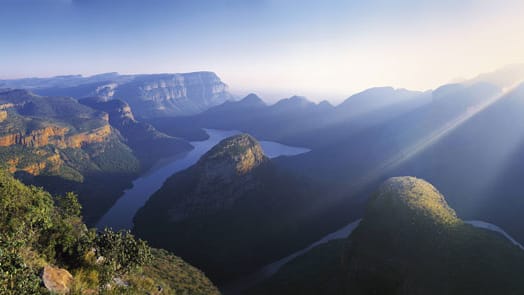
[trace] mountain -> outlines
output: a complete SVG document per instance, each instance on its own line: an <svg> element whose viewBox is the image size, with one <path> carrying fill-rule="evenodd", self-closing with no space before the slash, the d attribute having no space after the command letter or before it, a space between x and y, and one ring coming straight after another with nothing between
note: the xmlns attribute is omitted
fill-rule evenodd
<svg viewBox="0 0 524 295"><path fill-rule="evenodd" d="M0 170L0 206L3 208L0 213L0 294L94 294L111 292L113 294L220 294L211 281L200 271L167 251L150 248L145 242L136 239L128 233L116 233L109 231L97 232L93 229L89 230L83 222L80 214L80 206L74 194L59 195L53 196L40 188L25 185L15 179L7 171Z"/></svg>
<svg viewBox="0 0 524 295"><path fill-rule="evenodd" d="M508 92L501 95L490 105L483 109L472 113L470 118L452 128L438 140L407 160L388 175L409 173L428 180L438 186L446 195L450 203L461 216L468 219L488 220L502 227L518 240L524 242L524 232L520 210L524 204L521 197L521 187L519 177L524 171L524 155L522 151L524 136L524 120L521 115L524 110L524 84Z"/></svg>
<svg viewBox="0 0 524 295"><path fill-rule="evenodd" d="M392 87L377 87L375 88L371 88L351 96L347 99L337 106L337 108L343 115L348 117L365 115L364 114L375 111L379 109L388 107L399 103L411 101L412 103L416 103L415 99L418 99L421 94L420 92L405 90L407 89L395 89Z"/></svg>
<svg viewBox="0 0 524 295"><path fill-rule="evenodd" d="M247 293L254 294L519 294L524 286L518 275L524 270L524 252L498 233L475 227L463 222L447 204L443 196L430 184L420 179L409 177L397 177L387 180L369 200L364 217L357 228L347 239L322 245L285 266L274 277Z"/></svg>
<svg viewBox="0 0 524 295"><path fill-rule="evenodd" d="M139 236L149 241L154 246L172 250L192 264L204 270L215 282L222 283L242 275L309 243L331 227L346 221L334 219L326 213L331 203L323 198L322 187L312 181L292 175L281 169L264 155L258 142L246 133L225 139L201 157L195 165L170 177L137 214L134 219L134 232Z"/></svg>
<svg viewBox="0 0 524 295"><path fill-rule="evenodd" d="M111 126L117 129L124 138L127 145L132 148L136 156L140 159L142 166L142 170L152 165L160 159L175 155L180 153L189 151L193 148L188 142L165 134L158 131L150 124L136 120L130 106L124 101L117 99L107 101L99 97L92 97L79 100L80 103L90 107L107 113L109 117L109 122Z"/></svg>
<svg viewBox="0 0 524 295"><path fill-rule="evenodd" d="M194 72L196 73L173 74L139 75L129 82L116 87L113 98L125 99L137 113L141 117L151 117L181 115L188 115L201 112L211 107L222 103L233 98L227 91L227 85L223 83L215 73L209 72Z"/></svg>
<svg viewBox="0 0 524 295"><path fill-rule="evenodd" d="M480 82L487 82L496 85L501 88L509 88L521 83L524 82L524 64L511 64L513 65L508 65L491 72L481 74L474 78L465 81L462 83L472 84Z"/></svg>
<svg viewBox="0 0 524 295"><path fill-rule="evenodd" d="M85 84L93 83L102 82L113 79L117 79L120 75L114 72L112 73L107 73L85 77L81 75L68 75L58 76L46 78L26 78L6 80L0 80L0 87L5 88L44 89L56 87L59 88L73 87Z"/></svg>
<svg viewBox="0 0 524 295"><path fill-rule="evenodd" d="M258 138L280 142L285 144L302 146L314 149L349 136L371 126L379 124L415 109L430 102L432 94L385 87L371 89L348 98L345 102L336 107L324 102L317 104L299 96L283 99L272 105L265 105L258 96L251 94L239 101L227 102L197 115L186 117L155 119L148 121L162 131L174 136L184 136L190 139L201 139L199 128L211 128L240 130L254 135Z"/></svg>
<svg viewBox="0 0 524 295"><path fill-rule="evenodd" d="M351 180L353 186L367 186L371 188L384 180L384 175L413 153L438 139L455 125L467 119L475 109L490 101L502 93L500 88L487 83L479 83L474 85L452 84L443 86L430 93L430 100L413 108L401 107L397 109L393 106L385 108L383 112L396 114L395 116L383 115L381 111L363 116L360 120L351 120L346 123L331 127L322 134L318 135L317 139L323 139L324 144L313 149L310 153L283 160L286 166L295 171L303 171L310 177L319 177L328 181L333 179L333 186L341 186L341 190L348 190L347 181Z"/></svg>
<svg viewBox="0 0 524 295"><path fill-rule="evenodd" d="M228 88L215 73L209 72L193 72L195 73L164 74L120 75L116 73L110 73L86 77L78 75L72 76L61 76L50 78L33 78L13 80L0 80L0 87L9 88L22 88L29 89L38 94L46 96L70 96L78 99L95 96L104 98L105 100L118 99L127 101L139 118L180 115L188 115L197 113L234 98L228 91Z"/></svg>
<svg viewBox="0 0 524 295"><path fill-rule="evenodd" d="M42 97L25 90L10 90L0 92L0 105L2 117L0 124L0 157L5 168L27 183L43 186L54 193L64 193L71 190L77 192L84 207L86 219L91 222L113 203L123 190L128 186L140 170L140 164L133 152L123 141L121 135L111 127L107 113L101 112L83 105L69 97Z"/></svg>

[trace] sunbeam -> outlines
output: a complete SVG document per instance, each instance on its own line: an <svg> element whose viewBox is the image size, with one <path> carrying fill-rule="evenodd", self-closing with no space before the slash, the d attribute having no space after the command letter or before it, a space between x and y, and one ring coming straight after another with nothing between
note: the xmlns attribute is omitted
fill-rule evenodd
<svg viewBox="0 0 524 295"><path fill-rule="evenodd" d="M373 169L358 180L352 183L354 187L362 187L379 179L382 175L386 175L399 166L428 148L437 142L445 136L472 118L510 93L518 87L524 80L521 80L508 87L503 88L499 93L475 105L470 107L463 113L436 130L432 132L415 143L399 152L387 160L383 162L383 164Z"/></svg>

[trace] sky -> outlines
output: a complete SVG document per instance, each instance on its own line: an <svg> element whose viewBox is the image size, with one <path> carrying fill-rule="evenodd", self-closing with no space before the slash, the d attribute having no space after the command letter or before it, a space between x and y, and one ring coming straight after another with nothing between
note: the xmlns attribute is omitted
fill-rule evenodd
<svg viewBox="0 0 524 295"><path fill-rule="evenodd" d="M419 90L433 89L444 83L494 70L505 65L524 62L524 0L437 0L372 0L360 1L324 0L320 1L296 0L82 0L0 0L0 79L71 74L91 75L104 72L135 73L170 73L206 70L216 72L234 93L256 92L268 101L295 95L303 95L315 101L326 99L338 102L357 92L373 86L391 86Z"/></svg>

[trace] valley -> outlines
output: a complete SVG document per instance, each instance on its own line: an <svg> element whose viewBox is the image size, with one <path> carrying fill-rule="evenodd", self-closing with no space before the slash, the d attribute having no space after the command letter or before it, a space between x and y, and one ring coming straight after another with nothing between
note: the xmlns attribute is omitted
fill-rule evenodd
<svg viewBox="0 0 524 295"><path fill-rule="evenodd" d="M190 142L193 147L191 151L171 158L162 160L157 166L148 171L141 177L133 181L133 187L128 189L100 220L97 225L98 228L110 227L116 230L125 229L132 229L133 225L132 221L137 211L147 202L148 198L160 188L166 179L172 175L189 167L198 161L202 155L222 140L228 137L240 133L237 131L229 131L213 130L207 129L208 140L202 141L196 141ZM260 143L265 154L270 158L281 156L292 156L310 151L302 148L286 146L275 142L264 141Z"/></svg>
<svg viewBox="0 0 524 295"><path fill-rule="evenodd" d="M524 295L524 81L524 1L311 0L261 1L218 0L198 1L156 0L0 0L0 295Z"/></svg>
<svg viewBox="0 0 524 295"><path fill-rule="evenodd" d="M26 90L7 90L1 93L4 114L0 123L5 126L0 149L7 170L26 183L39 185L55 194L73 191L77 193L88 225L96 225L98 229L131 230L154 247L171 251L204 272L226 294L256 293L265 288L282 288L277 282L283 278L288 281L294 266L303 263L318 263L316 256L320 255L326 259L322 276L330 273L336 277L341 270L329 265L338 257L327 255L323 249L342 254L349 233L358 228L353 221L363 219L368 209L369 197L384 180L397 175L412 175L432 181L440 187L458 216L478 227L495 231L519 246L524 228L517 223L520 204L518 189L519 161L520 128L509 128L521 124L522 86L512 87L514 80L501 85L491 82L488 74L486 80L444 85L433 91L420 92L386 87L373 88L354 95L341 104L313 103L302 97L294 96L270 105L254 94L215 105L207 105L205 110L180 116L137 113L134 106L125 99L101 96L81 97L44 97ZM138 78L129 77L120 82L127 87L144 85L124 82ZM147 83L159 83L175 75L151 76L161 79ZM507 177L495 178L497 171L505 171ZM503 112L507 120L496 119ZM501 196L494 190L507 192Z"/></svg>

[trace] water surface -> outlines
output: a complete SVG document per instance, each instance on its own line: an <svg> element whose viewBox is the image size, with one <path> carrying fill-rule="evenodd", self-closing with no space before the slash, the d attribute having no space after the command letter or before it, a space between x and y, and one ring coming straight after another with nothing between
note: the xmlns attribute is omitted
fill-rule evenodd
<svg viewBox="0 0 524 295"><path fill-rule="evenodd" d="M247 289L254 286L263 281L269 278L275 274L286 264L298 257L305 254L314 248L320 245L334 240L347 238L360 223L361 219L359 219L348 224L342 228L323 237L310 245L283 258L269 264L263 267L254 273L241 278L234 282L222 288L222 292L229 295L238 294Z"/></svg>
<svg viewBox="0 0 524 295"><path fill-rule="evenodd" d="M134 181L132 188L125 191L123 196L119 199L99 221L97 225L99 229L106 227L110 227L115 230L124 229L131 229L133 225L133 218L137 211L144 206L147 201L152 194L157 191L170 176L195 164L200 158L204 154L223 139L241 133L238 131L230 131L205 129L209 136L208 140L191 142L194 148L193 150L162 161L139 178ZM266 141L261 141L260 143L264 152L270 159L279 156L290 156L304 153L309 151L309 149L287 146L276 142Z"/></svg>

